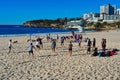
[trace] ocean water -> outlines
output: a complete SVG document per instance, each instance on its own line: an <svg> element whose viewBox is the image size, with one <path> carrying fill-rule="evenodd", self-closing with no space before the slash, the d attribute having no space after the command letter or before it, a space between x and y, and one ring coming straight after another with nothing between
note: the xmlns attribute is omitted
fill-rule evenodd
<svg viewBox="0 0 120 80"><path fill-rule="evenodd" d="M24 27L20 25L0 25L0 36L19 36L33 34L33 35L36 34L41 34L54 33L67 33L72 31L70 30L69 30L62 28L63 29L55 28L32 28Z"/></svg>
<svg viewBox="0 0 120 80"><path fill-rule="evenodd" d="M63 28L62 29L58 28L32 28L24 27L20 25L0 25L0 37L3 36L1 37L8 36L19 36L28 35L33 34L31 35L40 34L46 34L50 33L57 34L66 33L70 33L72 31L78 32L78 30L70 30ZM84 31L87 32L94 32L92 31Z"/></svg>

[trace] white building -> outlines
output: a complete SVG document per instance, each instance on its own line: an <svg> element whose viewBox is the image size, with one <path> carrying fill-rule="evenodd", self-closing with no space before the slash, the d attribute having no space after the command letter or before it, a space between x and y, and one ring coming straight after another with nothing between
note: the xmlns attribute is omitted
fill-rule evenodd
<svg viewBox="0 0 120 80"><path fill-rule="evenodd" d="M92 13L88 13L83 15L83 19L88 21L91 22L97 22L99 19L99 14L98 13L90 12Z"/></svg>
<svg viewBox="0 0 120 80"><path fill-rule="evenodd" d="M104 15L103 18L103 22L106 22L111 23L116 22L120 20L120 15Z"/></svg>
<svg viewBox="0 0 120 80"><path fill-rule="evenodd" d="M120 9L117 9L117 14L120 15Z"/></svg>
<svg viewBox="0 0 120 80"><path fill-rule="evenodd" d="M118 9L117 10L116 5L114 5L106 4L108 5L100 6L100 19L104 21L102 22L106 21L107 22L112 22L119 21L120 19L120 9Z"/></svg>
<svg viewBox="0 0 120 80"><path fill-rule="evenodd" d="M105 4L107 5L100 6L100 14L113 15L117 14L116 13L116 5L115 5Z"/></svg>
<svg viewBox="0 0 120 80"><path fill-rule="evenodd" d="M83 19L90 22L97 22L102 20L104 23L104 21L108 22L112 22L119 21L120 19L120 10L119 8L118 10L116 5L106 4L107 5L100 6L100 13L98 17L98 14L97 14L93 12L86 14L83 15Z"/></svg>

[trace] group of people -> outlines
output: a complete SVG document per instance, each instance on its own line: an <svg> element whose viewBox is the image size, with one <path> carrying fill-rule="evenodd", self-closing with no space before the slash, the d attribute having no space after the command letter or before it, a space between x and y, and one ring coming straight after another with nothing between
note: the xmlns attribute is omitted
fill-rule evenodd
<svg viewBox="0 0 120 80"><path fill-rule="evenodd" d="M36 48L34 47L32 43L30 43L29 50L29 54L30 56L31 52L34 57L33 50L34 49L38 48L39 51L42 47L43 48L42 38L43 40L45 38L43 38L38 37L36 41ZM47 37L47 41L49 41L50 39L51 43L51 49L54 54L56 47L56 43L59 38L57 34L57 39L50 38L50 35L48 39ZM68 47L69 52L68 53L71 57L72 54L72 49L73 45L71 40ZM65 38L63 35L61 38L61 46L63 47L64 46L64 42Z"/></svg>
<svg viewBox="0 0 120 80"><path fill-rule="evenodd" d="M92 47L94 52L93 51L93 55L96 55L98 52L98 48L96 46L96 39L94 37L92 42L89 38L85 38L87 39L85 40L87 44L87 54L90 54L91 50L91 46ZM102 51L105 52L106 50L106 39L103 38L101 42Z"/></svg>
<svg viewBox="0 0 120 80"><path fill-rule="evenodd" d="M38 50L38 51L43 48L43 42L42 41L44 38L40 38L39 36L35 41L36 43L35 46L33 45L32 40L30 40L30 44L28 50L29 56L31 56L31 53L34 58L34 52L33 51L35 49L35 50ZM56 39L54 39L50 37L50 34L48 35L47 38L46 37L47 41L50 41L51 42L51 49L54 54L56 48L56 43L59 40L59 38L57 34L57 38ZM8 43L9 51L8 51L8 54L11 53L11 51L13 47L13 44L12 44L13 42L12 42L12 39L9 40L9 44ZM68 47L69 52L68 52L70 56L72 55L72 47L73 47L72 41L71 40ZM60 38L60 42L62 47L64 46L64 40L66 40L65 36L63 36ZM49 36L49 37L48 36Z"/></svg>
<svg viewBox="0 0 120 80"><path fill-rule="evenodd" d="M87 54L90 54L91 50L91 45L94 50L96 46L96 39L94 37L92 42L90 39L91 38L86 38L85 42L87 43Z"/></svg>
<svg viewBox="0 0 120 80"><path fill-rule="evenodd" d="M70 38L74 38L74 40L70 40L68 47L68 53L71 57L72 53L73 43L71 42L77 42L79 47L81 47L82 38L82 34L75 34L73 31L72 34L73 37ZM90 38L85 38L85 42L87 43L87 54L90 54L91 52L91 46L94 52L93 55L99 55L97 54L98 52L98 48L96 46L96 40L94 37L92 41L91 42ZM38 50L42 49L43 47L43 42L41 41L45 38L41 38L39 36L36 40L36 47L34 47L32 41L29 46L29 52L28 50L29 54L30 56L32 54L33 58L34 56L33 49ZM48 40L46 41L51 41L51 49L53 53L55 52L57 41L59 40L59 36L57 35L58 36L54 39L50 37L50 33L49 35L47 35L46 39ZM106 48L106 39L103 38L101 42L102 51L105 52ZM64 42L66 39L65 35L64 37L63 35L60 39L61 47L65 46L64 45ZM8 53L10 53L12 48L13 48L12 44L12 40L10 40L9 43L8 48L9 46L9 50Z"/></svg>

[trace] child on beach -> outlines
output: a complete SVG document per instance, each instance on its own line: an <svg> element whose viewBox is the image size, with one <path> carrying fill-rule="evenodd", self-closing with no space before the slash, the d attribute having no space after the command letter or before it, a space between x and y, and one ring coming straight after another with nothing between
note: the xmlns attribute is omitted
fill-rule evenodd
<svg viewBox="0 0 120 80"><path fill-rule="evenodd" d="M29 50L29 57L31 53L32 55L32 57L34 57L33 48L35 49L35 48L32 43L30 43Z"/></svg>
<svg viewBox="0 0 120 80"><path fill-rule="evenodd" d="M56 44L56 40L54 39L52 39L52 45L51 43L52 52L55 52Z"/></svg>
<svg viewBox="0 0 120 80"><path fill-rule="evenodd" d="M72 53L72 49L73 45L71 41L70 42L70 43L68 47L69 51L68 53L71 57Z"/></svg>
<svg viewBox="0 0 120 80"><path fill-rule="evenodd" d="M8 45L9 49L8 54L10 53L12 48L13 48L12 43L12 41L11 38Z"/></svg>

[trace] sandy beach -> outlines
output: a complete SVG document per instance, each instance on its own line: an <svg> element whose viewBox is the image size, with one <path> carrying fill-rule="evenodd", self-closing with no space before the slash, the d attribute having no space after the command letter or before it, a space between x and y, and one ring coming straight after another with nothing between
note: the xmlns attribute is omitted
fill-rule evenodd
<svg viewBox="0 0 120 80"><path fill-rule="evenodd" d="M68 51L68 45L70 41L71 40L66 40L65 43L64 47L61 47L60 43L60 39L57 43L57 45L55 53L52 53L51 50L51 42L47 42L45 37L44 41L43 39L43 49L39 50L41 51L35 51L34 49L34 54L35 54L34 58L30 57L29 58L28 50L29 42L27 42L27 39L29 39L29 36L18 36L14 37L0 37L0 80L120 80L120 51L116 53L117 54L109 57L97 57L99 56L94 57L86 54L86 43L83 41L80 48L77 43L73 42L73 52L72 56L67 55ZM83 33L83 39L87 37L89 37L92 41L95 36L96 40L96 47L98 47L98 49L101 49L101 40L102 38L106 38L107 42L107 49L111 49L116 48L120 50L120 32L115 31L117 30L111 30L113 31L105 32L99 32ZM14 41L18 40L18 43L14 43L13 46L14 48L10 54L6 54L8 53L8 45L9 39L11 39ZM71 32L70 34L61 34L60 36L64 35L71 36ZM32 39L36 39L36 37L32 35ZM46 36L44 35L38 35L41 37ZM33 42L33 43L35 47L35 42Z"/></svg>

